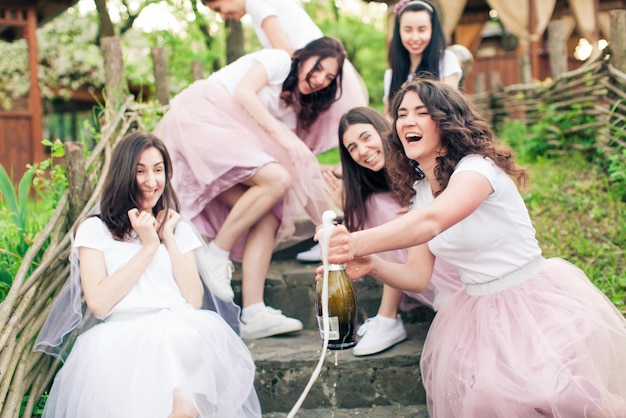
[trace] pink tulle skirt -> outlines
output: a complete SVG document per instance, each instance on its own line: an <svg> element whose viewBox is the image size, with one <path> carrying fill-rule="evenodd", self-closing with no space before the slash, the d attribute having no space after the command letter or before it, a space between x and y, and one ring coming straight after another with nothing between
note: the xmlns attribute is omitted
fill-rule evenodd
<svg viewBox="0 0 626 418"><path fill-rule="evenodd" d="M340 98L331 106L329 110L320 115L311 128L307 132L299 131L298 135L316 155L339 146L338 135L338 129L340 118L349 110L355 107L362 106L367 106L369 102L367 89L362 79L353 65L345 59L343 69L342 93Z"/></svg>
<svg viewBox="0 0 626 418"><path fill-rule="evenodd" d="M296 161L241 108L220 84L209 80L198 80L172 99L169 110L155 129L155 134L164 141L171 155L173 166L173 185L181 202L183 215L191 220L203 236L214 239L231 209L215 197L221 193L250 178L263 166L276 162L288 170L291 176L291 186L282 202L273 208L273 213L281 222L275 241L277 247L281 244L298 242L310 238L312 230L297 236L294 221L306 212L315 224L321 223L321 215L329 206L329 199L324 189L324 183L318 161L313 154ZM231 258L240 261L247 234L240 237L231 252Z"/></svg>
<svg viewBox="0 0 626 418"><path fill-rule="evenodd" d="M502 290L485 288L487 294L472 295L470 291L458 292L441 307L432 324L425 344L421 364L430 418L493 418L498 417L517 418L540 417L570 418L579 417L626 417L626 320L605 295L594 286L580 269L561 259L551 259L546 261L530 279Z"/></svg>

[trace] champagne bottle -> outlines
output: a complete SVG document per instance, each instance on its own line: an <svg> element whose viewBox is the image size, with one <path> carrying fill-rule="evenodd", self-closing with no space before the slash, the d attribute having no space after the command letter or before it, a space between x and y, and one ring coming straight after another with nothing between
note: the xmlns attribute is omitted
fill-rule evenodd
<svg viewBox="0 0 626 418"><path fill-rule="evenodd" d="M356 296L351 282L345 270L345 265L341 264L330 264L328 270L328 294L329 328L329 341L328 348L331 350L339 350L351 348L356 345L356 329L357 325ZM323 341L324 335L324 327L322 307L322 302L323 280L317 281L316 294L316 307L318 324L321 336Z"/></svg>

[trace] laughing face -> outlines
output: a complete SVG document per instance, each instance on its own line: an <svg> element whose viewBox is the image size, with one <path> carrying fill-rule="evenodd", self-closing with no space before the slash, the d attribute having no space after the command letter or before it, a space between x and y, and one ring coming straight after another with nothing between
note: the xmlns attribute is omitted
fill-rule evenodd
<svg viewBox="0 0 626 418"><path fill-rule="evenodd" d="M436 164L436 157L446 153L442 146L441 139L437 124L432 118L423 102L415 91L408 91L404 96L398 108L395 126L399 137L407 157L419 163L423 168L434 167Z"/></svg>
<svg viewBox="0 0 626 418"><path fill-rule="evenodd" d="M377 172L384 168L385 160L382 140L380 135L373 125L365 123L357 123L348 127L343 134L343 144L353 160L359 165L370 170Z"/></svg>
<svg viewBox="0 0 626 418"><path fill-rule="evenodd" d="M339 64L336 58L332 57L327 57L320 60L318 56L312 56L305 60L300 66L298 73L298 89L302 95L308 95L321 90L329 86L337 76L339 69Z"/></svg>
<svg viewBox="0 0 626 418"><path fill-rule="evenodd" d="M165 167L162 154L157 148L151 147L144 150L140 155L136 170L136 178L139 196L137 200L141 203L139 210L144 211L151 212L163 194L166 181L166 176Z"/></svg>

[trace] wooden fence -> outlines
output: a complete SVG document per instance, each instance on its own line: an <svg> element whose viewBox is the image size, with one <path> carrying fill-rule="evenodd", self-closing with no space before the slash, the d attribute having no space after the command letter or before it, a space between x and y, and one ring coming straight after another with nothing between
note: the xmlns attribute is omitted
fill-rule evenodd
<svg viewBox="0 0 626 418"><path fill-rule="evenodd" d="M522 122L529 128L546 116L545 111L549 109L564 118L576 111L580 114L576 121L586 121L560 130L555 126L548 134L548 141L561 137L590 136L594 138L596 146L604 152L621 154L622 150L626 149L626 72L626 10L612 11L612 42L609 48L592 61L572 71L562 73L546 83L535 83L500 86L484 93L478 92L473 95L476 104L496 129L503 126L506 122Z"/></svg>
<svg viewBox="0 0 626 418"><path fill-rule="evenodd" d="M577 109L594 121L589 123L573 126L562 132L554 132L554 136L595 135L597 145L603 148L610 147L626 148L626 74L613 67L610 59L603 55L592 63L576 70L564 74L548 84L513 85L498 88L487 93L478 93L473 96L479 109L488 117L493 126L497 128L510 121L522 122L528 126L535 124L545 116L543 112L548 107L565 114Z"/></svg>

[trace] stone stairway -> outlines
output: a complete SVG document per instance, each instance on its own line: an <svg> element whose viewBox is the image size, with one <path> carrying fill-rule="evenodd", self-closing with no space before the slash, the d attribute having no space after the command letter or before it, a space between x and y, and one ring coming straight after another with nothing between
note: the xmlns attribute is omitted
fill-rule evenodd
<svg viewBox="0 0 626 418"><path fill-rule="evenodd" d="M434 312L422 306L402 314L409 337L406 341L378 354L365 357L353 357L351 350L328 352L321 372L296 417L404 417L427 418L424 389L421 382L419 363L423 343ZM257 371L255 384L265 418L285 418L306 386L321 356L321 341L314 310L316 264L301 264L294 259L296 253L310 247L310 241L275 253L266 284L265 303L282 311L287 315L300 319L304 325L304 331L294 334L246 341L255 360ZM376 315L383 286L371 277L353 283L356 289L360 324L369 317ZM240 303L241 271L237 265L233 280L237 303Z"/></svg>

